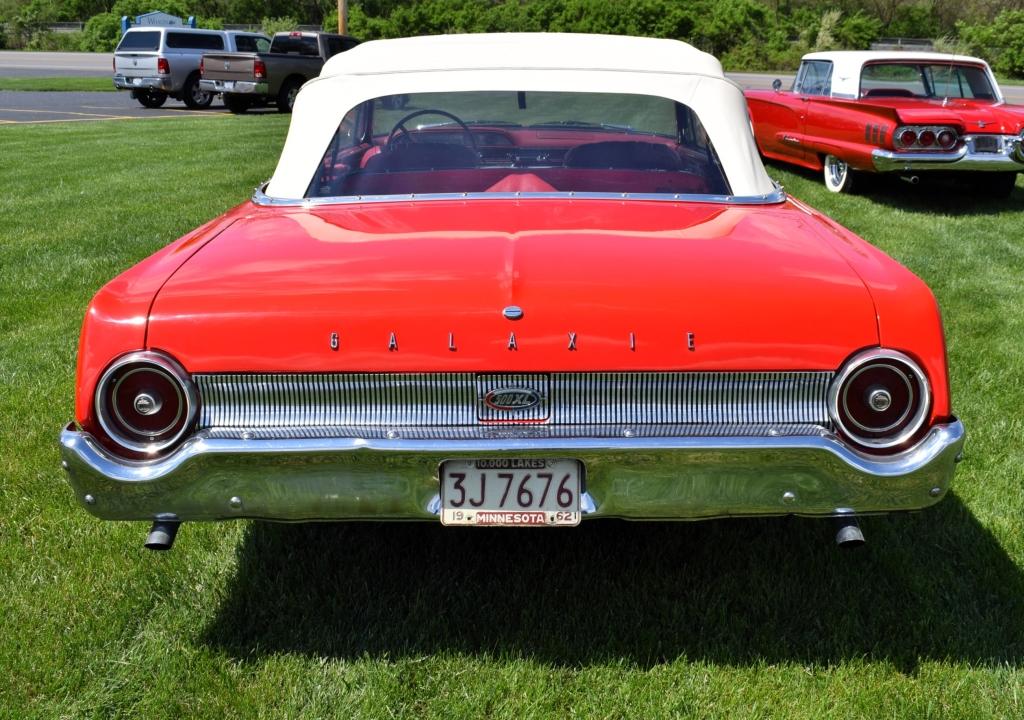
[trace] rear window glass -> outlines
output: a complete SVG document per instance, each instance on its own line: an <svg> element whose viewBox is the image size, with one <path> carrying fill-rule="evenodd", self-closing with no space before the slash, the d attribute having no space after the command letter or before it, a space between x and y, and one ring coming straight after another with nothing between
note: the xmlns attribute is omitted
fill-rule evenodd
<svg viewBox="0 0 1024 720"><path fill-rule="evenodd" d="M117 48L117 51L128 50L154 51L159 49L160 37L160 31L137 31L133 32L127 32L122 38Z"/></svg>
<svg viewBox="0 0 1024 720"><path fill-rule="evenodd" d="M270 44L268 40L264 38L255 36L236 36L235 41L236 49L240 52L267 52Z"/></svg>
<svg viewBox="0 0 1024 720"><path fill-rule="evenodd" d="M362 104L346 113L307 192L310 197L498 192L581 192L651 194L731 194L721 166L699 118L689 107L664 97L608 93L483 91L477 92L424 93L383 96Z"/></svg>
<svg viewBox="0 0 1024 720"><path fill-rule="evenodd" d="M176 49L224 50L223 36L215 34L197 33L167 32L167 47Z"/></svg>
<svg viewBox="0 0 1024 720"><path fill-rule="evenodd" d="M271 48L271 52L276 53L281 53L296 54L308 56L319 56L319 51L316 37L282 35L273 37Z"/></svg>
<svg viewBox="0 0 1024 720"><path fill-rule="evenodd" d="M875 63L863 67L861 78L861 97L870 97L973 98L978 99L995 99L994 91L984 70L979 66L943 63Z"/></svg>

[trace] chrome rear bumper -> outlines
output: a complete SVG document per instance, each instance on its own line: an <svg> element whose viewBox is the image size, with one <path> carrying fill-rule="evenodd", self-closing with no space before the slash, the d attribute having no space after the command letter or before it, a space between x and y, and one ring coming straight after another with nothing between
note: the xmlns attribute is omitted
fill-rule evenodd
<svg viewBox="0 0 1024 720"><path fill-rule="evenodd" d="M902 172L938 170L1013 172L1024 172L1024 140L1020 136L1010 135L980 136L966 135L962 146L954 152L897 152L888 150L876 149L872 152L873 164L877 172ZM993 151L978 151L977 144L981 138L991 141L994 136L996 147Z"/></svg>
<svg viewBox="0 0 1024 720"><path fill-rule="evenodd" d="M153 89L165 92L171 92L173 87L171 78L167 76L155 77L128 77L118 74L113 77L114 86L118 89L138 90L141 89Z"/></svg>
<svg viewBox="0 0 1024 720"><path fill-rule="evenodd" d="M467 439L346 438L246 439L215 438L202 431L169 456L152 462L129 462L111 455L90 435L68 426L60 435L63 461L78 501L92 514L105 519L144 519L211 520L247 517L288 521L369 519L378 520L438 519L438 463L449 458L547 457L580 459L585 465L584 517L614 517L651 520L787 514L821 516L919 509L936 503L947 491L965 439L963 425L956 420L933 427L917 445L899 454L880 458L857 453L828 431L815 435L711 437L695 436L489 438Z"/></svg>
<svg viewBox="0 0 1024 720"><path fill-rule="evenodd" d="M201 79L199 83L200 89L206 92L217 93L242 94L255 94L266 95L269 91L269 86L267 82L240 81Z"/></svg>

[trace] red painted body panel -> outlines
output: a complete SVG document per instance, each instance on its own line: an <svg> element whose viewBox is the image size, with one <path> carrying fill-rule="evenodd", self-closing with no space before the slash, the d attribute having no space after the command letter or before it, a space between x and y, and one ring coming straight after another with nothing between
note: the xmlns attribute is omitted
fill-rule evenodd
<svg viewBox="0 0 1024 720"><path fill-rule="evenodd" d="M256 217L241 220L204 247L164 285L153 305L147 344L171 352L191 371L538 371L834 369L856 348L877 344L877 327L870 295L846 262L818 236L806 214L790 206L754 207L631 201L475 200L372 204L311 210L264 210ZM507 305L522 306L525 317L513 323L500 314ZM331 332L339 333L339 350L328 347ZM569 350L569 333L576 333L576 351ZM510 333L515 333L517 349L509 350ZM398 348L387 348L394 331ZM448 349L451 332L456 350ZM695 349L687 346L692 331Z"/></svg>
<svg viewBox="0 0 1024 720"><path fill-rule="evenodd" d="M832 153L858 170L874 171L870 152L878 148L894 150L893 131L900 125L946 125L954 127L961 134L1018 134L1024 127L1024 107L983 100L952 100L945 102L935 99L884 97L856 100L802 95L790 92L751 90L745 92L758 145L764 156L817 170L822 168L821 156ZM794 138L795 142L782 143L782 136ZM786 149L799 146L799 153ZM789 117L788 125L780 122Z"/></svg>
<svg viewBox="0 0 1024 720"><path fill-rule="evenodd" d="M786 370L836 369L854 351L879 344L908 352L922 363L934 386L934 419L950 415L941 322L930 291L905 268L827 219L793 201L767 206L600 200L500 200L424 201L328 206L313 209L242 206L169 246L108 284L91 304L82 333L75 416L85 428L96 433L91 401L96 382L108 363L120 354L145 347L170 352L190 371L439 371ZM521 321L506 320L500 310L515 303L525 310ZM330 333L339 333L339 349L330 348ZM576 333L576 350L569 350L569 333ZM515 333L517 350L508 349L510 333ZM387 347L394 331L398 349Z"/></svg>
<svg viewBox="0 0 1024 720"><path fill-rule="evenodd" d="M174 272L205 243L247 211L248 206L242 206L203 225L134 266L105 285L96 295L87 308L80 337L77 363L76 418L83 426L93 428L93 390L100 375L113 359L124 353L145 347L148 315L154 298L159 289Z"/></svg>
<svg viewBox="0 0 1024 720"><path fill-rule="evenodd" d="M877 312L880 343L883 347L901 350L915 359L929 377L933 398L931 414L931 422L947 421L952 415L944 332L940 312L933 294L924 282L910 271L878 249L827 217L797 201L791 201L818 221L824 239L837 250L869 288Z"/></svg>

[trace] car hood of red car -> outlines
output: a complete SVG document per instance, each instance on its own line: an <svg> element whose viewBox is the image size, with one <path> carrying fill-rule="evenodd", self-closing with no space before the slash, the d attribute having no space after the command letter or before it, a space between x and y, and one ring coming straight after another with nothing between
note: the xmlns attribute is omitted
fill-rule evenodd
<svg viewBox="0 0 1024 720"><path fill-rule="evenodd" d="M813 217L792 203L755 206L625 200L472 200L458 201L409 201L299 208L254 208L186 261L163 286L152 304L146 346L171 352L192 372L439 371L718 370L835 369L855 349L878 344L877 318L870 294L855 272L822 237ZM502 312L513 305L522 310L521 319L508 319Z"/></svg>

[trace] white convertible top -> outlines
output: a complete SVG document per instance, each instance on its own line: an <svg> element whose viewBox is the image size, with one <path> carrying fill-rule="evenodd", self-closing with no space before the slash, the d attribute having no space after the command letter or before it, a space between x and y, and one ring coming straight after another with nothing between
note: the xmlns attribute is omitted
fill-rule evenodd
<svg viewBox="0 0 1024 720"><path fill-rule="evenodd" d="M302 199L343 116L356 105L377 97L419 92L494 91L573 91L653 95L672 99L690 107L700 119L718 155L735 197L771 195L776 189L759 160L741 88L724 77L719 60L685 43L673 40L601 35L544 33L507 33L429 36L366 42L334 57L325 64L320 77L307 83L298 95L286 143L266 193L272 199Z"/></svg>
<svg viewBox="0 0 1024 720"><path fill-rule="evenodd" d="M904 51L824 51L805 54L801 60L823 60L833 63L831 95L836 97L859 98L861 70L866 63L891 61L896 62L965 63L983 66L996 93L1002 100L1001 93L988 65L984 60L975 57L943 53Z"/></svg>
<svg viewBox="0 0 1024 720"><path fill-rule="evenodd" d="M430 71L528 69L597 70L709 75L718 78L723 78L722 66L716 58L685 43L673 40L608 35L539 33L503 33L424 36L362 43L351 50L334 56L323 67L321 77Z"/></svg>

